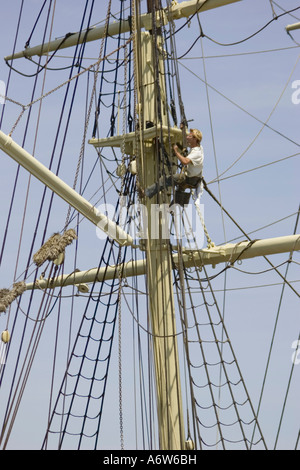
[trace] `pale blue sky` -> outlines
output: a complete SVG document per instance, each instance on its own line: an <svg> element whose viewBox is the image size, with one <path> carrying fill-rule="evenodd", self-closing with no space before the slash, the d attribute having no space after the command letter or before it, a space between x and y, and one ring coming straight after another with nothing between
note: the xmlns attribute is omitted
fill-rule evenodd
<svg viewBox="0 0 300 470"><path fill-rule="evenodd" d="M299 49L285 30L285 25L299 21L300 10L280 18L251 39L233 46L217 45L213 40L223 44L238 42L250 36L273 18L270 0L243 0L232 5L203 13L200 18L205 37L197 42L188 55L179 61L180 80L187 119L193 119L191 125L202 129L205 154L204 178L210 183L222 174L220 184L211 183L209 187L236 221L253 239L285 236L293 233L299 202L299 154L300 136L300 104L293 103L293 83L300 79ZM246 261L237 267L246 272L265 273L253 275L230 269L226 283L225 321L250 393L256 409L260 392L281 292L281 279L275 272L265 272L269 267L263 259ZM268 446L273 447L292 363L292 345L299 335L299 298L286 286L261 413L261 424ZM56 326L53 318L40 349L35 366L32 387L24 397L22 409L11 439L10 448L39 448L43 425L40 412L49 386L48 362L50 363L47 339ZM45 164L49 164L61 101L64 93L64 87L45 99L42 106L39 132L34 155ZM78 86L83 99L75 104L65 151L67 162L61 168L61 177L71 185L81 145L86 78ZM299 428L300 407L299 402L300 368L299 364L294 371L278 448L294 448ZM12 51L20 2L16 0L1 5L0 54L0 80L7 83L9 71L2 58ZM104 447L118 448L118 407L117 342L115 350L105 418L106 426L101 436ZM205 221L211 237L216 244L235 239L245 239L225 215L223 222L219 206L204 192ZM53 29L53 38L79 29L83 1L58 0L56 4L56 17ZM1 152L0 187L3 201L1 213L1 240L6 220L17 165ZM78 267L84 270L95 266L95 250L101 252L103 244L96 236L94 227L86 222L81 226L84 237L78 255ZM29 207L24 228L24 257L20 259L18 271L20 277L27 262L27 253L36 219L36 202L42 193L40 183L33 180L29 197ZM0 272L0 288L10 285L13 279L20 231L10 229L6 252ZM26 0L16 50L21 50L29 36L42 2ZM9 97L25 105L31 102L32 80L13 73L8 90ZM188 50L199 33L199 26L195 17L190 26L178 34L177 52L178 58ZM21 185L16 194L16 207L22 207L13 214L13 228L19 227L23 210L24 192L29 178L23 169L20 174ZM67 208L55 199L56 214L50 219L48 233L63 229ZM2 132L9 133L21 110L18 105L8 104L2 128ZM44 91L50 90L66 80L68 72L48 72ZM132 408L124 412L125 446L132 446ZM287 10L300 6L298 0L278 0L273 6L278 15L283 12L277 5ZM132 402L131 371L127 370L124 385L124 402ZM92 198L100 183L98 174L93 176L87 195L96 205L98 194ZM13 138L21 145L28 109L13 134ZM91 24L95 24L104 19L103 2L97 2ZM32 153L36 124L31 124L28 131L25 148ZM13 64L20 71L29 74L35 69L24 58ZM98 53L96 44L87 46L87 64L93 63ZM224 278L216 280L215 288L222 309ZM86 163L90 169L97 158L94 149L88 148L86 152ZM299 281L299 265L291 264L288 277L292 281ZM31 40L31 45L39 44L43 33L38 27ZM52 63L54 67L71 62L69 58L56 58ZM288 254L271 257L276 266L287 259ZM281 162L250 172L243 172L285 158L290 157ZM104 136L109 128L109 116L101 122ZM7 317L3 313L0 317L0 330L5 329ZM36 104L31 109L36 121L40 105ZM300 44L300 30L293 32L293 38ZM131 317L124 307L124 318L129 322ZM59 56L71 56L70 51L64 50ZM292 285L299 291L299 282ZM294 258L299 264L299 252ZM40 94L42 79L36 97ZM205 72L208 86L204 84ZM286 264L279 271L285 272Z"/></svg>

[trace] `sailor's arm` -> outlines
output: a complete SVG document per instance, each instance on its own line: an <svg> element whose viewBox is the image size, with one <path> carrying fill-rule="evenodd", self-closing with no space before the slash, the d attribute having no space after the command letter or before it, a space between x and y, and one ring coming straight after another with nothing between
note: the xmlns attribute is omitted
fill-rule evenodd
<svg viewBox="0 0 300 470"><path fill-rule="evenodd" d="M174 144L173 149L177 157L183 165L188 165L191 161L192 160L187 157L182 156L178 150L178 146Z"/></svg>

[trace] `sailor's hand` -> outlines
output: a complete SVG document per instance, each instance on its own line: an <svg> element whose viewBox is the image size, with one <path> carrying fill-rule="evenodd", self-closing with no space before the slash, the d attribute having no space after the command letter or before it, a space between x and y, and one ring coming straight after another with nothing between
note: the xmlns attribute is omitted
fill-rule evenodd
<svg viewBox="0 0 300 470"><path fill-rule="evenodd" d="M173 146L173 149L176 153L178 151L178 147L175 143Z"/></svg>

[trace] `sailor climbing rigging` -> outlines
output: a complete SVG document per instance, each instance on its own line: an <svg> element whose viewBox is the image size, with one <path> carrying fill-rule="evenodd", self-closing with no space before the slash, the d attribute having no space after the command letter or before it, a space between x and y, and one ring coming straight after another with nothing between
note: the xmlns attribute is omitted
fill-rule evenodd
<svg viewBox="0 0 300 470"><path fill-rule="evenodd" d="M178 186L179 191L185 192L183 191L189 187L197 187L202 178L204 154L203 148L201 144L202 138L202 132L197 129L190 129L190 131L187 135L187 144L191 149L190 153L186 157L181 154L177 145L173 145L173 149L175 154L179 160L184 166L182 171L166 177L161 177L158 182L146 188L145 193L147 197L151 198L160 191L169 187L172 186L173 182Z"/></svg>

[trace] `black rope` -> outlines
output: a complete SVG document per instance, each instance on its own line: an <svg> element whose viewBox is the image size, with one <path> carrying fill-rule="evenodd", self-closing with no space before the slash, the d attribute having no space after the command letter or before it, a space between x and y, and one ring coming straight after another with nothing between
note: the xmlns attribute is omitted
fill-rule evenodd
<svg viewBox="0 0 300 470"><path fill-rule="evenodd" d="M56 431L51 430L55 416L62 414L58 410L59 400L64 398L64 384L70 374L69 370L73 370L72 376L76 378L72 393L72 397L68 409L64 413L65 422L63 428L60 439L59 448L62 448L65 437L69 434L68 425L71 417L76 415L71 411L75 405L75 401L76 397L82 398L86 401L85 412L79 416L75 416L82 419L81 430L76 434L78 437L78 449L82 446L84 437L94 438L94 449L96 449L99 437L103 407L110 361L118 308L118 298L114 302L112 296L116 294L115 287L119 280L116 267L116 273L110 284L110 292L105 303L102 301L103 289L108 284L102 281L97 298L93 298L93 292L96 284L96 280L92 285L84 313L66 372L52 414L42 448L45 448L45 444L50 433L52 434ZM85 395L79 395L78 390L80 386L80 379L86 378L82 372L85 361L94 362L94 372L88 379L90 382L89 393ZM110 261L114 254L115 245L107 238L98 265L98 270L104 264L107 269L110 265ZM90 401L94 398L98 399L98 403L97 407L98 413L94 417L88 416L87 412ZM85 425L89 419L97 420L96 431L88 436L84 431ZM99 342L98 348L95 358L88 357L87 353L88 347L92 340ZM91 393L94 383L98 381L103 383L101 394L95 397ZM132 192L134 191L133 176L125 175L125 192L129 191L129 184ZM97 377L97 366L99 362L103 362L105 370L102 375ZM88 308L91 300L96 302L93 315L90 317ZM93 338L92 333L102 323L101 335ZM72 368L72 363L76 358L80 359L76 374ZM80 356L77 352L77 348L82 349L79 344L83 339L85 342L85 346ZM123 267L125 264L125 260L128 247L125 246L121 261ZM106 306L106 312L99 312L99 304ZM104 348L105 357L101 359L102 348ZM105 343L109 344L108 352L105 351ZM111 328L109 335L107 333L107 328ZM116 208L116 214L118 211L119 201ZM96 317L100 315L101 321ZM108 319L111 314L112 318Z"/></svg>
<svg viewBox="0 0 300 470"><path fill-rule="evenodd" d="M232 46L240 44L249 40L254 37L268 27L272 23L278 19L299 9L300 9L300 6L297 7L274 17L260 28L256 31L247 37L235 42L229 43L222 43L215 40L204 33L202 27L200 33L200 34L193 43L187 51L187 52L182 55L179 59L183 58L194 46L198 40L202 37L204 37L218 45L223 46ZM171 33L175 35L189 23L193 17L199 13L204 4L202 4L200 8L179 28L173 33Z"/></svg>
<svg viewBox="0 0 300 470"><path fill-rule="evenodd" d="M47 3L47 0L44 0L44 2L37 17L32 30L28 39L25 45L25 49L29 47L30 41L37 25L40 17L44 8L46 3ZM51 0L50 3L51 5Z"/></svg>
<svg viewBox="0 0 300 470"><path fill-rule="evenodd" d="M245 236L251 243L252 241L248 235L239 225L223 206L221 204L218 200L209 189L205 181L203 179L204 188L217 204L221 207L222 211L226 214ZM284 281L295 294L299 297L300 297L300 295L294 288L280 272L266 256L263 256L263 257L273 269Z"/></svg>

